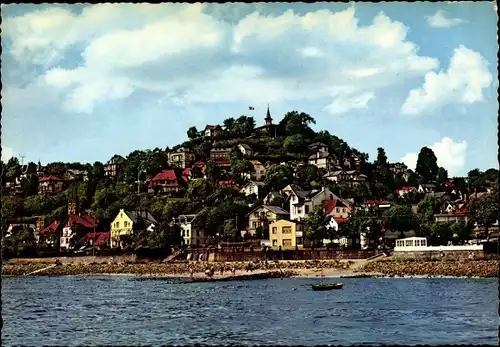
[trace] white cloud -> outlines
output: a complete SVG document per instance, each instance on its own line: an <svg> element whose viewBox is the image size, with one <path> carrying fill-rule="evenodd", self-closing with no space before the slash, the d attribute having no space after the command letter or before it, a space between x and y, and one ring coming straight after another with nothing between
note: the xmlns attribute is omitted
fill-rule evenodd
<svg viewBox="0 0 500 347"><path fill-rule="evenodd" d="M332 114L341 114L353 109L363 109L368 107L368 102L376 98L374 92L364 92L364 93L353 95L346 94L342 95L338 95L331 104L330 104L324 108Z"/></svg>
<svg viewBox="0 0 500 347"><path fill-rule="evenodd" d="M458 174L465 164L465 160L467 148L467 141L455 142L450 137L445 137L438 141L427 147L433 150L436 156L438 165L445 168L450 176ZM408 153L400 160L407 165L409 169L415 170L418 157L418 153Z"/></svg>
<svg viewBox="0 0 500 347"><path fill-rule="evenodd" d="M4 146L2 146L1 159L5 163L14 156L14 153L12 148Z"/></svg>
<svg viewBox="0 0 500 347"><path fill-rule="evenodd" d="M445 13L443 10L437 10L435 14L432 16L427 17L427 21L430 26L440 28L446 28L455 26L466 22L465 20L458 18L446 18Z"/></svg>
<svg viewBox="0 0 500 347"><path fill-rule="evenodd" d="M203 5L131 5L104 4L86 7L80 15L59 7L6 19L4 24L6 37L12 42L10 52L16 60L46 66L45 81L48 89L63 92L66 96L63 107L76 112L92 112L96 103L127 98L137 91L156 92L162 95L185 95L191 103L202 102L247 101L263 103L286 100L304 100L332 98L325 108L333 113L342 113L354 109L365 108L381 88L400 86L410 79L421 77L439 65L435 58L418 56L418 47L407 39L408 28L382 13L377 14L370 25L359 26L354 6L339 12L320 10L300 15L290 10L275 16L265 16L258 12L251 13L233 25L205 14ZM83 61L79 67L64 69L55 65L70 50L80 49ZM52 58L48 69L46 61Z"/></svg>
<svg viewBox="0 0 500 347"><path fill-rule="evenodd" d="M408 115L415 115L432 110L446 105L455 103L464 104L471 104L483 100L483 89L488 88L492 82L492 76L488 69L488 62L477 52L471 50L461 45L455 49L448 70L439 72L428 72L425 76L425 81L422 87L410 91L406 100L401 109L402 113Z"/></svg>

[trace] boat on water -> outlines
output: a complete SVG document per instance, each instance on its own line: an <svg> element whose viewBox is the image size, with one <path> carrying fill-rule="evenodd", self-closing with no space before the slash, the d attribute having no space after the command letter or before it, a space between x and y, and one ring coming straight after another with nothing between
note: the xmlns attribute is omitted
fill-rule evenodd
<svg viewBox="0 0 500 347"><path fill-rule="evenodd" d="M324 277L323 270L321 270L321 282L320 284L312 285L312 290L315 291L324 291L338 289L342 289L343 287L343 283L324 283Z"/></svg>
<svg viewBox="0 0 500 347"><path fill-rule="evenodd" d="M343 283L332 283L328 284L324 284L312 285L312 290L315 291L322 291L338 289L342 289L343 287Z"/></svg>

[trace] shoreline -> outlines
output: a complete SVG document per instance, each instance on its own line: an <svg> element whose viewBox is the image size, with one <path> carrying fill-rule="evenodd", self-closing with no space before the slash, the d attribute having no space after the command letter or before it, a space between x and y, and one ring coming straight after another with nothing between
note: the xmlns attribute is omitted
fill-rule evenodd
<svg viewBox="0 0 500 347"><path fill-rule="evenodd" d="M201 262L179 263L164 263L152 262L148 263L106 264L73 264L69 263L57 265L52 264L16 263L3 265L2 277L50 276L122 276L144 278L191 279L190 271L192 268L194 280L206 279L204 271L212 267L216 270L212 279L219 280L230 277L232 268L234 267L236 276L267 274L281 270L287 273L284 277L299 278L445 278L493 278L498 276L498 263L494 261L469 261L465 262L451 261L436 261L424 262L387 260L381 261L328 261L287 261L264 263L237 262L233 263L211 263ZM249 264L253 267L253 271L248 271ZM219 273L222 266L224 270L223 274Z"/></svg>

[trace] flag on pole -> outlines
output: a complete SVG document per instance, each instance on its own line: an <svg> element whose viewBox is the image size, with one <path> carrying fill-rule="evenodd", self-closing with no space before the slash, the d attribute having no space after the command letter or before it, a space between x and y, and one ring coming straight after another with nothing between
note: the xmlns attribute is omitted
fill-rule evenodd
<svg viewBox="0 0 500 347"><path fill-rule="evenodd" d="M253 106L249 106L249 110L255 110L255 108Z"/></svg>

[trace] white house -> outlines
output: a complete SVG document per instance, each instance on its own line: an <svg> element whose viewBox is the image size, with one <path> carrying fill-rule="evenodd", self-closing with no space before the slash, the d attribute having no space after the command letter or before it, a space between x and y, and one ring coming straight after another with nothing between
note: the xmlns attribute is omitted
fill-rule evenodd
<svg viewBox="0 0 500 347"><path fill-rule="evenodd" d="M258 181L260 181L264 179L266 175L266 171L267 171L263 164L260 161L256 160L251 160L250 162L253 166L253 171L251 175L252 178Z"/></svg>
<svg viewBox="0 0 500 347"><path fill-rule="evenodd" d="M314 211L315 208L319 206L323 208L324 201L328 199L333 195L327 187L322 187L321 189L305 190L295 185L289 185L283 189L290 198L290 220L302 220L308 217L309 214Z"/></svg>
<svg viewBox="0 0 500 347"><path fill-rule="evenodd" d="M413 192L416 192L417 190L415 187L411 186L405 186L400 189L396 190L396 192L399 196L400 197L405 197L409 194Z"/></svg>
<svg viewBox="0 0 500 347"><path fill-rule="evenodd" d="M249 145L245 144L240 144L239 143L238 148L243 155L246 156L251 156L253 155L253 151Z"/></svg>
<svg viewBox="0 0 500 347"><path fill-rule="evenodd" d="M193 225L195 219L197 215L195 214L188 215L178 215L177 221L180 227L181 231L181 236L183 240L183 245L201 245L205 244L206 240L205 234L203 229L197 228Z"/></svg>
<svg viewBox="0 0 500 347"><path fill-rule="evenodd" d="M436 184L432 183L429 183L425 184L420 184L418 188L418 192L421 193L427 193L434 192L436 188Z"/></svg>
<svg viewBox="0 0 500 347"><path fill-rule="evenodd" d="M254 194L258 197L259 197L265 184L263 182L255 181L251 181L241 188L240 193L245 194L245 196L248 196Z"/></svg>

